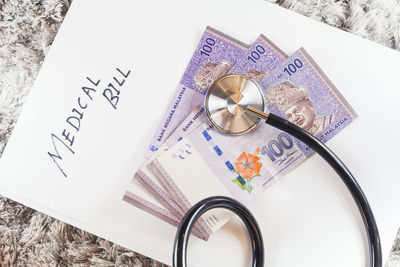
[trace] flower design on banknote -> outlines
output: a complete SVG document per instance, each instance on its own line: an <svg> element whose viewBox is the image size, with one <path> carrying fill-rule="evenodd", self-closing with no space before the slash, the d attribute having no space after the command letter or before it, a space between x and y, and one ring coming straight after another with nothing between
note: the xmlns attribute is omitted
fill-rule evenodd
<svg viewBox="0 0 400 267"><path fill-rule="evenodd" d="M235 179L231 181L237 184L243 189L250 193L254 187L251 185L251 180L255 177L260 175L260 171L262 164L258 156L260 153L260 148L257 148L253 154L247 152L243 152L236 160L235 164L234 162L235 169L232 170L240 175Z"/></svg>
<svg viewBox="0 0 400 267"><path fill-rule="evenodd" d="M317 116L315 113L314 105L307 92L304 88L296 87L289 82L285 82L268 88L266 98L267 103L275 106L284 112L288 120L311 133L311 134L316 135L326 127L337 119L339 118L340 113L335 113L322 117Z"/></svg>
<svg viewBox="0 0 400 267"><path fill-rule="evenodd" d="M205 92L214 82L217 79L225 74L232 68L233 64L229 62L225 61L222 61L219 63L208 62L198 70L194 77L194 79L196 86L196 90L202 93L206 93Z"/></svg>

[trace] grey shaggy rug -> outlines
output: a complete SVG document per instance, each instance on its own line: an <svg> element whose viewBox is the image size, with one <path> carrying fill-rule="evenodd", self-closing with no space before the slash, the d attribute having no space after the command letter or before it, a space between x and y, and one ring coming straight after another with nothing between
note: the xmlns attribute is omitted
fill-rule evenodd
<svg viewBox="0 0 400 267"><path fill-rule="evenodd" d="M0 266L149 266L166 266L98 237L47 216L13 201L0 196ZM22 105L33 83L48 50L72 0L0 0L0 156L16 122ZM369 39L400 51L400 4L398 0L266 0L333 26ZM386 267L400 267L400 235L396 241Z"/></svg>

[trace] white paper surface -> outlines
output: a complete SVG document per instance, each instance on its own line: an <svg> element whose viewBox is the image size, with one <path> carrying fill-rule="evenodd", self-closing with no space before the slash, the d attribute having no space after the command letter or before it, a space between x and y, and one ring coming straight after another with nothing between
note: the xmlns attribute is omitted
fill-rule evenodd
<svg viewBox="0 0 400 267"><path fill-rule="evenodd" d="M381 235L384 259L388 254L400 223L399 173L400 169L397 108L400 97L398 69L400 53L311 20L260 0L214 1L135 1L75 0L71 7L44 63L0 162L0 193L5 196L150 257L171 264L172 247L176 229L156 218L129 205L121 200L132 175L142 162L142 156L156 127L206 25L210 25L249 44L262 32L289 55L302 45L315 59L358 113L359 118L332 140L328 144L342 159L357 178L369 200L376 217ZM314 156L272 187L250 208L261 226L265 243L267 266L365 266L367 244L360 216L347 191L333 171L318 156ZM232 221L214 234L207 243L192 237L188 256L192 266L247 266L249 246L246 234L239 221ZM77 98L85 96L80 87L88 85L87 76L96 81L100 79L101 88L95 93L84 114L78 133L74 133L74 155L60 148L63 154L63 168L68 174L67 179L62 175L46 152L52 149L51 133L60 135L67 126L66 119L77 105ZM121 90L117 110L113 109L102 96L102 91L117 73L117 67L124 71L130 69L131 73Z"/></svg>

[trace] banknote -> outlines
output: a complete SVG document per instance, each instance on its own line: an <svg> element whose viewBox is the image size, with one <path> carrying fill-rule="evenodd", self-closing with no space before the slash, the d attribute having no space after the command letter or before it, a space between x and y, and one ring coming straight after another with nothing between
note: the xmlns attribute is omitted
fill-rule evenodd
<svg viewBox="0 0 400 267"><path fill-rule="evenodd" d="M258 81L265 77L268 73L287 57L287 55L265 36L261 34L245 53L236 61L235 65L231 68L227 74L243 74L251 78L256 81ZM201 105L197 106L192 111L181 123L166 140L164 149L170 147L199 126L207 121L204 110L203 103Z"/></svg>
<svg viewBox="0 0 400 267"><path fill-rule="evenodd" d="M308 147L288 134L272 127L264 123L260 123L254 130L245 135L239 136L230 136L222 134L207 125L201 126L150 163L151 168L157 171L177 191L177 195L184 198L188 206L210 195L225 195L233 197L246 205L250 203L260 195L273 181L291 171L313 153ZM302 47L258 82L264 93L267 111L287 119L313 134L323 142L327 141L351 123L357 115L349 104L306 51ZM206 215L204 219L214 231L224 224L230 217L228 212L220 210Z"/></svg>
<svg viewBox="0 0 400 267"><path fill-rule="evenodd" d="M161 207L161 203L155 198L149 197L146 190L144 189L142 185L137 183L134 178L131 182L129 187L134 187L134 190L128 189L124 195L123 200L128 203L156 217L174 226L178 226L181 219L176 217L168 210ZM210 235L205 235L199 231L197 227L194 227L192 233L195 236L206 241ZM132 193L131 191L135 191L137 193Z"/></svg>
<svg viewBox="0 0 400 267"><path fill-rule="evenodd" d="M159 127L156 133L146 157L153 157L160 153L179 140L180 137L189 133L190 123L182 122L185 117L189 120L197 123L197 119L201 118L202 109L196 110L196 103L200 104L206 89L213 81L227 72L231 68L238 57L249 47L243 43L228 36L210 27L207 27L192 58L186 71L167 110L168 115ZM147 167L145 163L135 174L133 180L145 188L149 196L156 197L163 207L165 207L179 220L183 217L184 212L177 203L169 195L165 193L166 184L159 181L155 176ZM195 226L205 239L209 237L210 230L201 219ZM167 138L178 123L185 124L182 131L175 131L177 137L169 138L169 146L162 143ZM125 193L124 199L129 200L129 196L135 193L136 188L133 187ZM138 202L134 202L130 201L131 204L137 206Z"/></svg>
<svg viewBox="0 0 400 267"><path fill-rule="evenodd" d="M169 194L171 190L169 187L170 183L166 183L164 179L158 179L157 170L153 171L147 165L174 144L179 141L197 127L204 123L205 123L204 110L203 106L197 106L181 123L165 142L141 167L135 174L130 185L129 190L126 191L123 200L141 209L143 205L139 202L132 201L130 196L143 189L146 191L146 195L142 195L142 199L157 199L158 207L154 208L153 206L149 207L147 204L145 211L158 215L157 208L166 209L179 221L182 219L186 212L185 205L180 200L180 198L176 198ZM201 217L194 227L202 237L202 239L207 240L212 231L203 220Z"/></svg>
<svg viewBox="0 0 400 267"><path fill-rule="evenodd" d="M172 132L195 107L202 103L205 93L208 88L216 79L225 74L230 70L240 56L245 53L249 46L210 27L207 27L193 55L187 68L163 117L160 124L153 137L144 158L149 158L154 152L158 150Z"/></svg>
<svg viewBox="0 0 400 267"><path fill-rule="evenodd" d="M236 63L227 74L238 73L243 74L257 81L262 79L288 56L282 51L271 41L268 38L261 34L245 53L238 59ZM194 113L181 123L165 142L164 147L170 147L180 140L194 129L195 129L203 123L207 122L203 105L194 110ZM174 201L179 204L182 209L186 211L190 208L191 204L185 197L174 183L173 179L170 179L169 176L164 173L160 173L158 168L153 168L150 166L153 172L157 174L159 180L164 184L167 191Z"/></svg>
<svg viewBox="0 0 400 267"><path fill-rule="evenodd" d="M260 35L244 55L242 55L233 67L228 73L244 73L253 79L257 80L263 77L281 61L287 56L275 45L263 35ZM150 171L145 163L140 170L136 173L134 178L146 188L147 192L158 199L162 204L162 206L167 208L177 218L182 218L183 214L187 211L188 207L182 198L174 195L174 190L163 179L159 180L157 176L157 170ZM160 154L188 134L194 129L206 121L204 114L204 109L201 105L196 107L192 111L180 124L166 140L164 144L160 147L156 154ZM200 219L200 225L196 225L205 238L208 238L211 229ZM126 195L133 193L128 190ZM164 191L171 193L166 195ZM172 202L170 197L174 198ZM150 158L149 162L153 161Z"/></svg>
<svg viewBox="0 0 400 267"><path fill-rule="evenodd" d="M203 105L198 105L200 106L195 107L192 111L176 128L173 132L166 140L163 147L164 151L171 147L177 142L181 140L199 126L207 122L207 118L206 118Z"/></svg>
<svg viewBox="0 0 400 267"><path fill-rule="evenodd" d="M123 200L138 208L143 210L171 224L171 216L173 216L173 222L178 221L179 223L185 213L181 207L165 192L165 184L160 183L156 176L147 168L145 163L135 174L131 181L127 190L124 195ZM211 231L201 219L194 226L198 237L206 241L210 235ZM154 158L162 151L157 151L150 159ZM166 215L165 211L169 211Z"/></svg>
<svg viewBox="0 0 400 267"><path fill-rule="evenodd" d="M284 60L287 58L287 55L270 40L262 34L252 44L245 54L238 59L236 63L229 72L229 74L242 74L256 81L263 79L264 77Z"/></svg>

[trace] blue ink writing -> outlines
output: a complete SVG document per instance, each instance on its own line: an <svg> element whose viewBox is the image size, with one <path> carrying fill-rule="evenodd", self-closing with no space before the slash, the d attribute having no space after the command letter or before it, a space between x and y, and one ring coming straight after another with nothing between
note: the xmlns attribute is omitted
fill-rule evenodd
<svg viewBox="0 0 400 267"><path fill-rule="evenodd" d="M109 103L114 109L117 109L117 105L119 101L120 90L116 88L112 82L110 82L107 88L103 90L103 95ZM125 79L130 75L131 71L129 69L128 71L124 73L118 68L116 68L117 72L119 73L116 78L114 75L113 79L119 87L123 86L125 82Z"/></svg>
<svg viewBox="0 0 400 267"><path fill-rule="evenodd" d="M83 119L85 112L95 98L95 96L100 86L100 79L94 80L89 77L86 77L86 83L81 89L83 93L78 97L76 99L76 105L72 109L71 113L67 117L65 121L67 125L62 130L60 135L53 133L50 134L52 147L52 150L48 151L47 153L63 176L68 177L67 172L62 166L62 160L68 155L74 155L75 151L73 148L77 135L81 129ZM113 81L108 84L107 88L104 89L102 94L110 105L115 109L117 109L117 105L119 101L121 91L120 90L126 81L131 72L130 70L124 72L117 68L116 67L117 74L113 77Z"/></svg>
<svg viewBox="0 0 400 267"><path fill-rule="evenodd" d="M82 119L84 114L83 112L88 106L88 102L93 100L92 94L96 93L96 88L100 82L100 78L95 82L88 77L86 79L91 83L90 87L83 86L82 89L85 94L83 97L78 97L77 100L78 108L72 108L72 115L67 117L66 121L68 126L62 130L61 137L59 137L55 134L51 132L51 139L53 147L55 152L47 152L48 154L64 177L67 177L67 173L63 169L60 164L63 159L58 146L63 145L60 147L74 155L75 151L72 149L75 139L74 133L79 132L81 124ZM85 98L85 101L83 105L83 98Z"/></svg>

